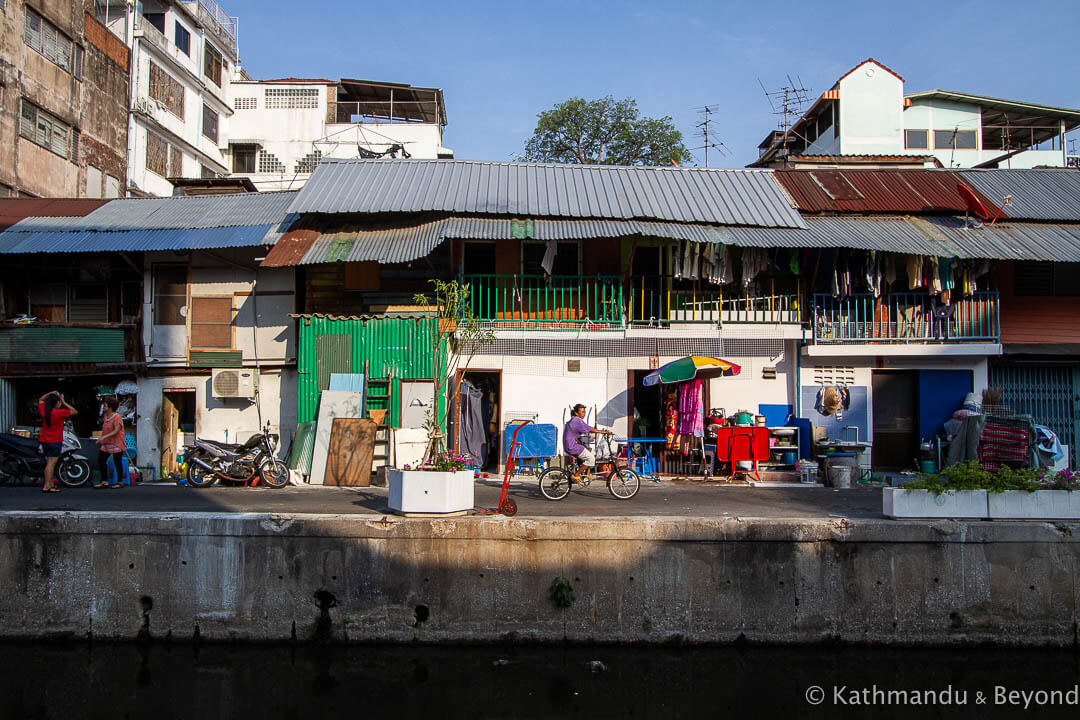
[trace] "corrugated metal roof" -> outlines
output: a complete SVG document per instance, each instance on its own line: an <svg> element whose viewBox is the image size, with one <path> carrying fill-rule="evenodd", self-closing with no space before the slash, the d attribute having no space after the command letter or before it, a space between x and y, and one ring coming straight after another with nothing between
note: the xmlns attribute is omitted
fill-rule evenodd
<svg viewBox="0 0 1080 720"><path fill-rule="evenodd" d="M1080 222L1080 171L1072 169L988 169L984 170L965 170L960 172L966 181L983 195L1000 205L1005 195L1011 195L1013 199L1004 211L1011 219Z"/></svg>
<svg viewBox="0 0 1080 720"><path fill-rule="evenodd" d="M273 237L277 226L269 225L194 229L159 229L123 232L117 231L106 232L76 231L0 232L0 254L139 251L174 250L187 250L258 246L266 243L268 237Z"/></svg>
<svg viewBox="0 0 1080 720"><path fill-rule="evenodd" d="M945 244L948 250L939 254L970 258L1055 261L1062 262L1080 262L1080 226L1074 225L1031 223L999 223L968 227L963 218L953 217L911 218L912 225Z"/></svg>
<svg viewBox="0 0 1080 720"><path fill-rule="evenodd" d="M898 213L963 213L967 208L957 189L958 184L969 185L959 171L931 169L811 169L807 170L776 170L775 176L791 196L799 209L806 212L836 212L840 213L863 212ZM999 196L996 203L975 189L971 188L989 210L995 213L1001 201ZM1011 206L1003 216L1011 216Z"/></svg>
<svg viewBox="0 0 1080 720"><path fill-rule="evenodd" d="M287 217L288 208L298 193L294 191L139 199L117 199L109 202L82 217L28 217L11 227L9 231L30 232L42 230L77 231L120 231L166 229L195 229L279 224Z"/></svg>
<svg viewBox="0 0 1080 720"><path fill-rule="evenodd" d="M290 207L291 212L338 213L382 213L425 212L470 213L508 216L643 219L759 226L804 227L801 217L791 208L789 200L767 170L722 170L584 165L557 165L409 159L381 160L323 160Z"/></svg>

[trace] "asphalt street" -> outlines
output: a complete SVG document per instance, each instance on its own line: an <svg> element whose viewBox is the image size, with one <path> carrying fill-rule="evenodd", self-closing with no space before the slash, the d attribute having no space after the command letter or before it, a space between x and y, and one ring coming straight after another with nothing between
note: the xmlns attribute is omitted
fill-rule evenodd
<svg viewBox="0 0 1080 720"><path fill-rule="evenodd" d="M520 478L511 481L510 494L517 504L519 517L710 516L781 518L843 517L852 518L882 518L881 489L873 486L839 490L817 486L728 485L666 480L656 483L644 480L638 494L628 501L614 498L601 481L584 488L577 487L561 501L549 501L540 494L534 479ZM157 483L119 489L65 488L59 493L45 494L37 487L0 486L0 511L55 510L78 511L315 513L338 514L389 514L386 487L343 488L312 486L288 487L278 490L264 488L220 487L200 489ZM478 479L475 494L476 508L494 508L498 503L501 487L501 478Z"/></svg>

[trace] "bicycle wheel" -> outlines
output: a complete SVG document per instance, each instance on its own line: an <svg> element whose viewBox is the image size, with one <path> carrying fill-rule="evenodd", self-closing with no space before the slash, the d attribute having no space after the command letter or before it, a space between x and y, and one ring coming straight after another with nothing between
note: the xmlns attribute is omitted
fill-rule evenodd
<svg viewBox="0 0 1080 720"><path fill-rule="evenodd" d="M570 477L565 469L557 467L553 467L541 472L538 483L541 492L544 497L550 500L560 500L566 497L571 488Z"/></svg>
<svg viewBox="0 0 1080 720"><path fill-rule="evenodd" d="M640 487L640 479L637 473L626 468L613 470L609 475L607 480L608 488L612 495L618 499L622 500L626 500L635 496Z"/></svg>

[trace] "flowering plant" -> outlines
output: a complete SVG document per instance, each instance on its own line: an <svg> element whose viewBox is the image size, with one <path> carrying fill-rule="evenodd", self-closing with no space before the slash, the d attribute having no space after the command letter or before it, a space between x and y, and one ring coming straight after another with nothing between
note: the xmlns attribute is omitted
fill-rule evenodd
<svg viewBox="0 0 1080 720"><path fill-rule="evenodd" d="M430 462L431 469L443 472L453 472L465 469L468 463L468 459L456 453L442 451L434 454Z"/></svg>

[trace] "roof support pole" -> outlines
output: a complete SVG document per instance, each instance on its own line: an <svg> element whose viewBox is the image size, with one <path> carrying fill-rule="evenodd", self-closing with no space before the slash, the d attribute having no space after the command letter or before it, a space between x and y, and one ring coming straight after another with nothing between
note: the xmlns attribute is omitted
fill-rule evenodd
<svg viewBox="0 0 1080 720"><path fill-rule="evenodd" d="M1066 135L1066 125L1065 120L1059 120L1060 145L1062 154L1062 159L1063 167L1068 166Z"/></svg>

